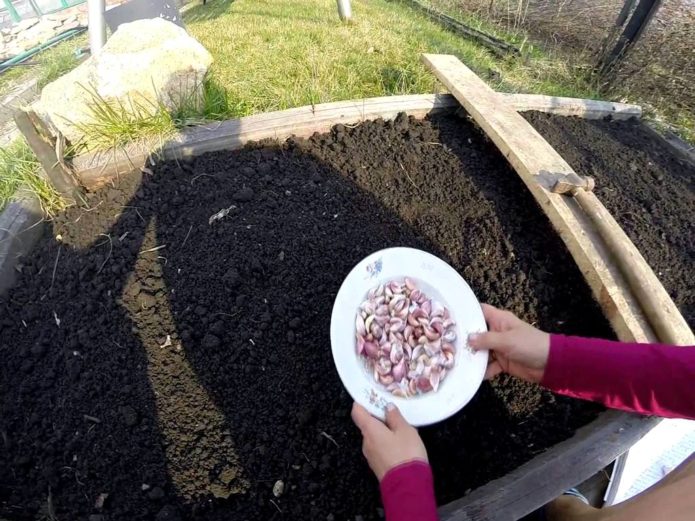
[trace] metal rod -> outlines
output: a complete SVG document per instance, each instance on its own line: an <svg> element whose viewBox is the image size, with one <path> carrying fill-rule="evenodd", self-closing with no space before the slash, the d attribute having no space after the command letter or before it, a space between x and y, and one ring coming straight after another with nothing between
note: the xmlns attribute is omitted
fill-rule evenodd
<svg viewBox="0 0 695 521"><path fill-rule="evenodd" d="M351 7L350 0L337 0L338 12L341 20L346 21L351 21L352 17Z"/></svg>
<svg viewBox="0 0 695 521"><path fill-rule="evenodd" d="M90 51L92 55L99 51L104 45L106 41L106 27L104 14L105 12L105 0L88 0L88 15L89 37Z"/></svg>

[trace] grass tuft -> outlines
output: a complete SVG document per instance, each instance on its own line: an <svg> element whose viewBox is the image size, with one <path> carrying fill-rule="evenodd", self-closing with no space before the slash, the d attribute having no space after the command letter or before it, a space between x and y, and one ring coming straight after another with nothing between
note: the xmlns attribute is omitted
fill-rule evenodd
<svg viewBox="0 0 695 521"><path fill-rule="evenodd" d="M60 195L41 175L41 167L37 159L24 139L19 138L0 150L0 210L12 200L18 200L28 196L35 196L39 201L44 211L49 217L66 208L66 202Z"/></svg>

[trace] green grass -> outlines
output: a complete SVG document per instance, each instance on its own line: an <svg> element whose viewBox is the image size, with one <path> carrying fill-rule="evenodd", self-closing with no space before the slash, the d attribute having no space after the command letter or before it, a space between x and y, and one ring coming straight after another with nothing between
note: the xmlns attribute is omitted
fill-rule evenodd
<svg viewBox="0 0 695 521"><path fill-rule="evenodd" d="M77 50L87 45L87 35L84 33L60 43L32 57L28 61L36 64L26 64L15 66L0 74L0 93L7 94L15 86L33 77L37 77L39 89L78 65L79 61L75 54Z"/></svg>
<svg viewBox="0 0 695 521"><path fill-rule="evenodd" d="M40 175L40 164L23 138L14 141L9 145L0 149L0 211L10 201L33 195L38 198L46 214L50 216L65 208L65 203L58 192Z"/></svg>
<svg viewBox="0 0 695 521"><path fill-rule="evenodd" d="M437 89L434 77L419 61L422 52L454 54L498 90L569 96L596 97L597 91L583 71L555 62L538 52L530 53L521 60L500 60L480 46L448 31L400 1L376 0L352 0L354 23L346 24L340 22L334 0L213 0L191 8L183 15L189 31L211 52L215 60L211 70L211 80L225 88L228 102L224 117L235 117L266 111L325 102L395 94L426 93Z"/></svg>

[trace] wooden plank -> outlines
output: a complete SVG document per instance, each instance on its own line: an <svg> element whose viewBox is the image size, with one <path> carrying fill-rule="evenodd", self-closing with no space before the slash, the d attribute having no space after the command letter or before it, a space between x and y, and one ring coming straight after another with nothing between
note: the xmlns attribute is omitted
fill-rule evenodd
<svg viewBox="0 0 695 521"><path fill-rule="evenodd" d="M510 473L475 490L468 495L443 506L439 510L440 521L515 521L535 510L588 478L617 458L659 423L660 419L610 410L601 414L598 419L578 430L573 437L556 445Z"/></svg>
<svg viewBox="0 0 695 521"><path fill-rule="evenodd" d="M454 56L424 54L423 60L454 95L510 162L538 202L565 243L620 339L629 341L654 342L660 339L651 326L637 299L596 229L574 199L549 192L541 180L546 174L576 175L571 168L534 128L506 103L504 98L492 89ZM668 339L677 339L677 343L691 345L694 341L692 332L675 305L648 265L639 266L642 272L651 274L649 282L669 320L669 325L673 335ZM630 241L621 230L624 240Z"/></svg>
<svg viewBox="0 0 695 521"><path fill-rule="evenodd" d="M427 94L411 96L393 96L322 104L266 113L220 122L215 122L190 128L177 134L165 144L152 141L133 144L120 150L83 155L73 159L73 166L83 185L92 190L102 186L118 176L142 167L150 155L166 159L183 159L213 151L238 149L250 141L266 139L283 140L291 136L307 137L316 132L322 132L339 123L350 125L375 118L394 119L401 111L416 117L423 117L433 111L452 109L458 106L458 102L450 95Z"/></svg>
<svg viewBox="0 0 695 521"><path fill-rule="evenodd" d="M626 120L632 118L640 118L642 114L642 108L637 105L597 100L551 96L528 94L504 94L505 100L518 111L540 111L565 116L575 116L587 119L603 119L608 118L616 120Z"/></svg>
<svg viewBox="0 0 695 521"><path fill-rule="evenodd" d="M460 106L451 94L426 94L374 98L322 104L260 114L222 122L216 122L186 129L172 137L166 144L153 140L132 144L120 150L88 154L74 158L73 167L78 174L83 185L92 190L100 187L121 175L144 166L149 155L180 159L222 149L231 150L239 148L249 141L273 138L282 140L294 135L304 138L316 132L326 131L334 124L355 124L365 120L378 118L393 119L400 111L416 117L423 117L432 112L452 109ZM591 100L523 94L504 94L518 110L535 110L564 115L573 115L593 119L599 119L610 116L620 119L642 114L639 106Z"/></svg>
<svg viewBox="0 0 695 521"><path fill-rule="evenodd" d="M73 203L79 200L81 190L71 171L62 163L62 158L58 157L54 144L46 140L45 129L37 129L32 120L37 117L35 114L26 112L22 110L16 110L14 117L17 126L24 136L29 146L37 157L48 179L58 192L70 202Z"/></svg>

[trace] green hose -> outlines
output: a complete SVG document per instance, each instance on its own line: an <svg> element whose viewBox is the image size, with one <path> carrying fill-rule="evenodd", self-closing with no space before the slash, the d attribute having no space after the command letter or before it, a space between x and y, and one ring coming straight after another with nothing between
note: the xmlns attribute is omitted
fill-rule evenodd
<svg viewBox="0 0 695 521"><path fill-rule="evenodd" d="M34 55L61 42L86 30L84 27L78 27L67 31L51 38L45 42L39 45L21 53L1 63L0 64L0 73L28 59Z"/></svg>

